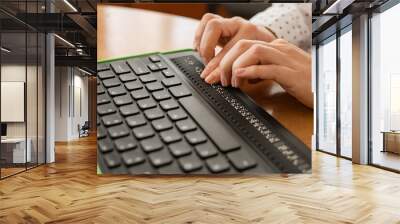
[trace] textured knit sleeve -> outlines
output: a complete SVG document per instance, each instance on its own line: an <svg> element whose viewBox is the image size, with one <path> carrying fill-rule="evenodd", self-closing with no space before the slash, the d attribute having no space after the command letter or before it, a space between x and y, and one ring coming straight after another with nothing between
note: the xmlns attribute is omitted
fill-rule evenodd
<svg viewBox="0 0 400 224"><path fill-rule="evenodd" d="M311 3L300 3L296 4L290 3L291 4L279 3L273 3L272 6L254 16L250 20L252 23L266 27L272 31L279 38L284 39L296 45L306 51L310 51L311 47L312 30L311 29L311 11L312 7Z"/></svg>

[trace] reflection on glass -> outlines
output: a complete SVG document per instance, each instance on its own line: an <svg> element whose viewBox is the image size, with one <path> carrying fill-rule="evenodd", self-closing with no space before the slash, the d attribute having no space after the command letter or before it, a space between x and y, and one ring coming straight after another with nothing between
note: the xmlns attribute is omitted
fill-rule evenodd
<svg viewBox="0 0 400 224"><path fill-rule="evenodd" d="M318 106L318 149L325 151L332 153L336 153L336 40L333 36L333 40L319 46L318 51Z"/></svg>
<svg viewBox="0 0 400 224"><path fill-rule="evenodd" d="M38 37L36 32L27 32L27 60L27 78L26 87L27 91L26 100L27 108L26 106L27 114L27 142L31 152L30 157L31 157L27 164L27 168L33 167L37 165L37 156L38 158L37 149L38 151L37 142L37 77L38 71L37 64L38 60L37 51L37 45Z"/></svg>
<svg viewBox="0 0 400 224"><path fill-rule="evenodd" d="M31 158L30 141L26 141L25 99L26 81L26 32L17 32L13 33L1 33L1 46L9 50L7 51L2 50L1 65L1 122L3 126L3 130L1 142L2 177L8 176L16 173L25 170L26 162L30 162Z"/></svg>
<svg viewBox="0 0 400 224"><path fill-rule="evenodd" d="M341 139L341 155L347 157L352 158L352 34L351 30L341 35L340 40L340 103Z"/></svg>
<svg viewBox="0 0 400 224"><path fill-rule="evenodd" d="M400 50L400 45L398 41L400 38L400 34L397 29L393 29L393 27L398 27L398 21L400 21L400 3L384 12L373 16L371 21L372 29L372 75L371 79L372 97L371 101L372 141L372 163L400 171L400 90L400 65L398 57Z"/></svg>

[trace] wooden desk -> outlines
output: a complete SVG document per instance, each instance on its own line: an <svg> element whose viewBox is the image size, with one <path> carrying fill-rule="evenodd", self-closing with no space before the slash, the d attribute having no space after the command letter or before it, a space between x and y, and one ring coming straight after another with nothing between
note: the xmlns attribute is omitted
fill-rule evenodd
<svg viewBox="0 0 400 224"><path fill-rule="evenodd" d="M390 152L398 154L400 154L400 131L384 131L380 133L384 134L383 135L383 148L382 152Z"/></svg>
<svg viewBox="0 0 400 224"><path fill-rule="evenodd" d="M104 5L98 4L98 21L97 38L98 60L155 51L168 51L183 48L191 48L194 34L198 21L190 18L161 13L147 10L111 5ZM267 81L256 84L247 84L242 89L249 95L262 107L308 146L311 148L311 139L313 127L313 110L306 107L284 91L280 86L272 82Z"/></svg>

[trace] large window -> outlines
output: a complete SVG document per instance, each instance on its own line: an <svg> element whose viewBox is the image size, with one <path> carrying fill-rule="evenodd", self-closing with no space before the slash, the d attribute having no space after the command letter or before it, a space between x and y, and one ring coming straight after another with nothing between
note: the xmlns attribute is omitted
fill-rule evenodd
<svg viewBox="0 0 400 224"><path fill-rule="evenodd" d="M333 36L318 46L318 101L317 105L318 109L318 140L317 149L332 153L336 153L336 79L336 36Z"/></svg>
<svg viewBox="0 0 400 224"><path fill-rule="evenodd" d="M348 158L352 158L352 34L351 25L343 30L339 40L340 42L340 60L340 98L339 103L340 101L340 155Z"/></svg>
<svg viewBox="0 0 400 224"><path fill-rule="evenodd" d="M372 145L370 155L370 159L373 164L397 170L400 170L400 75L400 65L399 61L400 43L400 34L396 28L400 19L400 4L397 5L381 13L373 15L371 22L371 32L372 36L371 51L371 76L370 121L371 119L370 134Z"/></svg>

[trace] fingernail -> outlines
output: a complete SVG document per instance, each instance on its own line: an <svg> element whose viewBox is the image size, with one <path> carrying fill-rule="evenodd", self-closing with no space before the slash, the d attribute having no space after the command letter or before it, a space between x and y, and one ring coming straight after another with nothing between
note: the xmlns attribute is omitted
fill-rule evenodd
<svg viewBox="0 0 400 224"><path fill-rule="evenodd" d="M237 87L236 84L236 79L234 78L232 78L232 85L235 89Z"/></svg>
<svg viewBox="0 0 400 224"><path fill-rule="evenodd" d="M205 77L204 69L203 71L200 75L200 76L203 80Z"/></svg>
<svg viewBox="0 0 400 224"><path fill-rule="evenodd" d="M205 79L205 82L210 83L211 76L207 76Z"/></svg>
<svg viewBox="0 0 400 224"><path fill-rule="evenodd" d="M223 70L221 70L220 73L220 81L222 86L226 86L226 82L225 77Z"/></svg>

